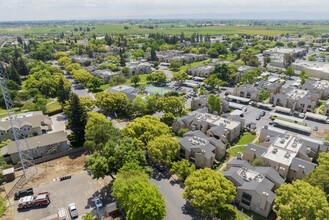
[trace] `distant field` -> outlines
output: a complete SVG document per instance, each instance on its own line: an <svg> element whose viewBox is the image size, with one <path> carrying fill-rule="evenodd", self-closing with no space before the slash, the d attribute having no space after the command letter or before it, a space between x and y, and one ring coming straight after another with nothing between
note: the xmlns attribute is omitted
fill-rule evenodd
<svg viewBox="0 0 329 220"><path fill-rule="evenodd" d="M184 31L185 35L190 35L193 33L198 33L203 35L208 34L212 35L227 34L238 34L267 35L272 36L279 35L285 33L293 34L300 33L329 33L329 25L295 25L291 24L284 26L218 26L196 27L187 27L186 24L171 23L163 24L158 24L158 27L154 29L143 28L139 28L139 24L120 24L109 22L105 24L94 25L95 29L90 31L91 33L95 32L101 34L109 33L116 34L138 34L155 33L157 32L167 34L179 34ZM50 26L38 27L29 27L25 29L19 27L5 30L0 28L0 33L59 33L68 31L72 31L76 28L80 27L85 28L89 27L90 29L94 26L80 25L67 25L59 26L61 25L54 26ZM123 29L125 25L130 29Z"/></svg>

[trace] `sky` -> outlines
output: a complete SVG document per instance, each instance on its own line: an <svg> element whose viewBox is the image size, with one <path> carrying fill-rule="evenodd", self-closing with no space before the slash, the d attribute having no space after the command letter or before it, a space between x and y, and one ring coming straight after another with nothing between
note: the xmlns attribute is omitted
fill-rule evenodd
<svg viewBox="0 0 329 220"><path fill-rule="evenodd" d="M155 18L210 18L219 19L223 18L248 19L300 19L304 20L313 19L329 19L329 0L233 0L0 0L0 21L50 20L70 20L93 19L100 19Z"/></svg>

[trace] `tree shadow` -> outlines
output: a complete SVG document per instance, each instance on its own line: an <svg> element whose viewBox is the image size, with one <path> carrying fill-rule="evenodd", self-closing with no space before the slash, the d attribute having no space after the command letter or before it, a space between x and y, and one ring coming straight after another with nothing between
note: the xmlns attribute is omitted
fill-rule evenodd
<svg viewBox="0 0 329 220"><path fill-rule="evenodd" d="M183 214L188 215L193 219L191 220L210 220L212 219L207 217L201 216L201 214L194 209L191 205L190 202L187 201L183 207L182 206L182 210Z"/></svg>

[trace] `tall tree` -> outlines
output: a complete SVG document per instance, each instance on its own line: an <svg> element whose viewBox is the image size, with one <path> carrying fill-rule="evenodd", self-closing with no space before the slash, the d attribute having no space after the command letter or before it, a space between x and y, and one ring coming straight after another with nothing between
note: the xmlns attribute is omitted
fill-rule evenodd
<svg viewBox="0 0 329 220"><path fill-rule="evenodd" d="M329 215L329 209L325 193L317 187L313 187L308 183L300 180L296 180L290 184L285 183L285 184L275 191L277 196L275 200L275 205L278 207L273 209L281 219L289 219L293 220L302 219L314 220L319 219L326 219Z"/></svg>
<svg viewBox="0 0 329 220"><path fill-rule="evenodd" d="M171 166L170 172L174 173L183 181L185 181L186 178L196 170L195 165L190 163L188 160L182 159L182 160L175 162L172 163L172 168Z"/></svg>
<svg viewBox="0 0 329 220"><path fill-rule="evenodd" d="M201 169L194 172L188 176L185 182L186 189L183 194L183 197L190 202L192 206L204 216L213 217L217 216L221 211L221 209L229 208L235 197L236 193L236 189L232 182L228 180L220 173L215 171L208 168L204 168L206 169Z"/></svg>
<svg viewBox="0 0 329 220"><path fill-rule="evenodd" d="M70 94L70 90L66 88L65 89L64 82L63 78L62 77L59 81L57 93L58 99L60 103L64 104L69 98Z"/></svg>
<svg viewBox="0 0 329 220"><path fill-rule="evenodd" d="M87 122L87 116L85 108L82 105L78 96L77 94L71 93L69 99L69 104L68 106L65 110L65 114L67 115L68 119L68 128L72 130L73 134L75 135L75 139L78 140L84 141L85 130L85 126Z"/></svg>
<svg viewBox="0 0 329 220"><path fill-rule="evenodd" d="M151 61L157 61L156 51L155 51L154 47L152 47L151 52L151 59L150 57Z"/></svg>
<svg viewBox="0 0 329 220"><path fill-rule="evenodd" d="M170 135L163 135L156 137L152 140L148 142L147 147L150 156L153 162L161 162L168 166L170 166L172 162L177 156L180 149L180 146L177 140Z"/></svg>
<svg viewBox="0 0 329 220"><path fill-rule="evenodd" d="M285 68L287 69L295 60L296 59L294 54L285 54L283 58L283 63Z"/></svg>
<svg viewBox="0 0 329 220"><path fill-rule="evenodd" d="M128 168L123 167L123 170L119 172L116 179L113 184L112 188L114 197L117 199L119 205L127 214L127 220L139 219L148 220L161 220L167 214L165 207L165 201L155 184L150 182L147 175L140 169L136 169Z"/></svg>
<svg viewBox="0 0 329 220"><path fill-rule="evenodd" d="M319 188L325 192L328 197L329 193L329 153L323 152L319 154L319 158L317 159L318 165L313 171L309 172L303 180L307 182L313 186Z"/></svg>

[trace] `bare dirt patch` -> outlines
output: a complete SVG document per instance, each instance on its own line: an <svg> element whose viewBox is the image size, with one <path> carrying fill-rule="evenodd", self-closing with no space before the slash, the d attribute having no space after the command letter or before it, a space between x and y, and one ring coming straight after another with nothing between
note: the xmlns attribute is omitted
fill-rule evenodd
<svg viewBox="0 0 329 220"><path fill-rule="evenodd" d="M84 152L80 152L63 157L57 159L42 163L37 165L38 172L31 181L30 181L23 187L27 188L31 187L35 187L41 184L52 182L55 178L70 174L73 175L86 171L85 162L87 156Z"/></svg>

